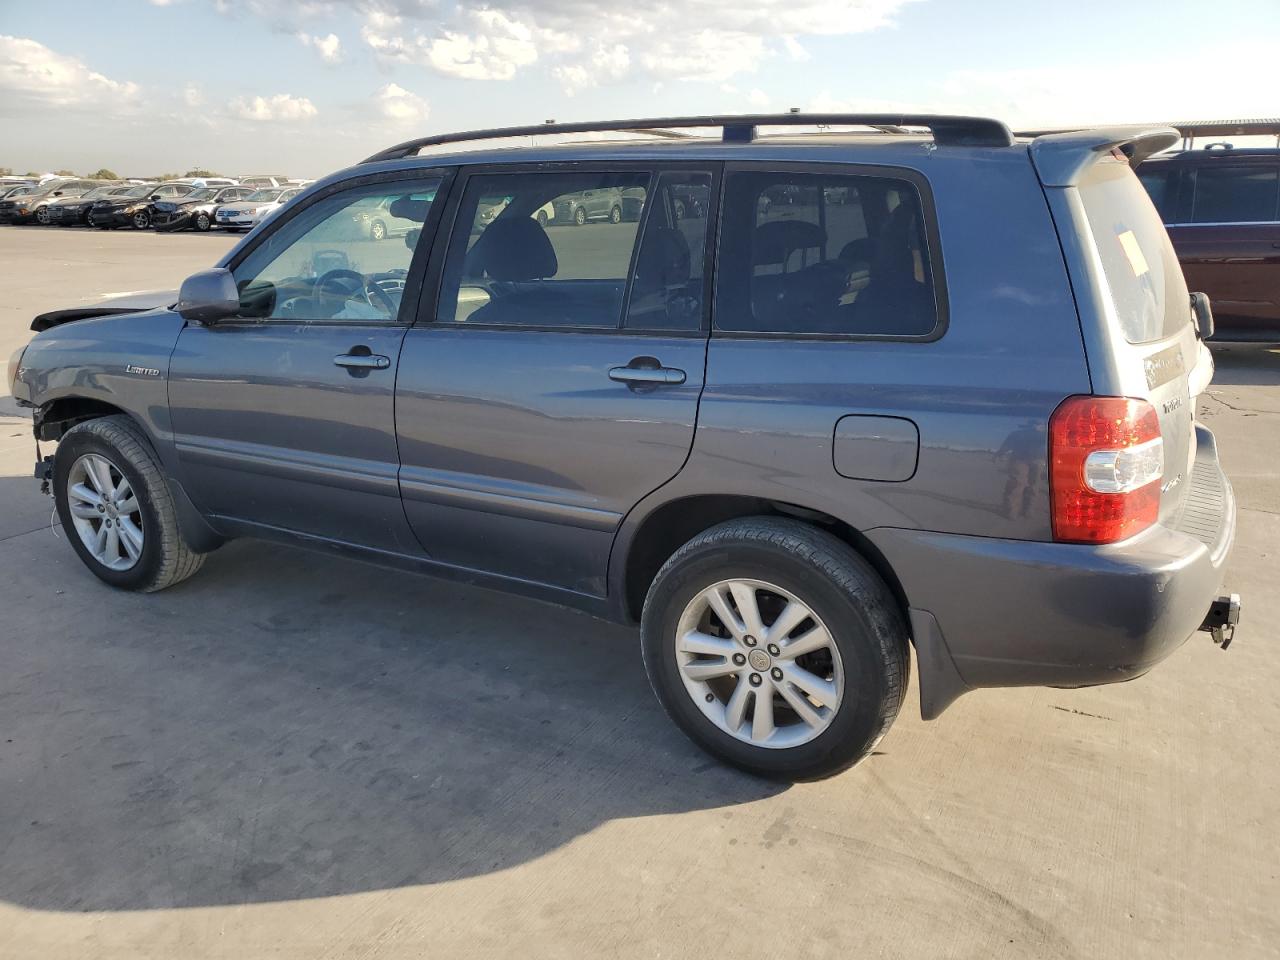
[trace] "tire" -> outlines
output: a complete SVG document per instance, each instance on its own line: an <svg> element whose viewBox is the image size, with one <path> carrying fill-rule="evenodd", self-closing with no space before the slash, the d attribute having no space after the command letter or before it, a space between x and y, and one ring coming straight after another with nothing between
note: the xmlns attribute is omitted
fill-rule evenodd
<svg viewBox="0 0 1280 960"><path fill-rule="evenodd" d="M371 225L370 232L370 236L373 241L383 241L387 236L387 229L384 223L380 221L376 221Z"/></svg>
<svg viewBox="0 0 1280 960"><path fill-rule="evenodd" d="M587 215L584 207L579 207L575 210L573 218L575 225L580 226L587 224Z"/></svg>
<svg viewBox="0 0 1280 960"><path fill-rule="evenodd" d="M679 221L684 219L686 215L686 209L683 201L677 199L674 204L674 215L676 220Z"/></svg>
<svg viewBox="0 0 1280 960"><path fill-rule="evenodd" d="M196 573L203 564L204 555L191 550L179 534L175 504L157 457L143 431L127 417L118 415L83 422L66 433L59 444L54 458L53 487L57 512L66 536L84 564L103 581L117 588L142 592L154 592L176 584ZM73 515L68 479L89 456L114 468L111 478L119 488L122 482L114 477L119 474L137 500L138 512L130 514L129 523L142 534L141 548L132 564L123 568L111 568L90 550ZM123 538L117 533L121 561L129 560ZM101 510L96 529L108 522L109 514ZM119 529L124 514L117 514L115 529ZM94 520L80 517L81 522L92 525ZM76 498L82 508L88 502L81 498Z"/></svg>
<svg viewBox="0 0 1280 960"><path fill-rule="evenodd" d="M888 730L903 703L909 675L908 630L895 596L868 563L844 542L818 528L784 517L754 517L728 521L706 530L680 548L660 569L646 597L641 624L643 659L652 686L666 712L691 740L719 759L755 775L793 782L824 778L849 768L868 754ZM771 627L782 619L781 610L795 600L809 616L775 638L743 636L722 627L720 619L707 619L692 627L700 641L714 644L716 651L679 652L676 637L686 635L690 616L713 585L749 582L752 602L759 601L760 621ZM769 747L753 741L759 694L768 692ZM741 701L751 705L751 719L743 718L735 734L728 727L734 697L743 683L751 688ZM820 649L788 658L787 647L812 636L827 639ZM685 675L690 664L720 670L720 677L701 683ZM792 677L818 690L817 699L804 695ZM736 626L751 629L747 617ZM820 705L824 695L833 705ZM763 683L751 687L752 676Z"/></svg>
<svg viewBox="0 0 1280 960"><path fill-rule="evenodd" d="M151 225L151 216L149 212L145 210L141 210L134 214L131 219L131 225L133 229L142 230L148 229Z"/></svg>
<svg viewBox="0 0 1280 960"><path fill-rule="evenodd" d="M539 209L536 214L536 219L539 225L545 228L548 224L549 218L545 210Z"/></svg>
<svg viewBox="0 0 1280 960"><path fill-rule="evenodd" d="M198 211L193 220L193 227L199 232L207 232L211 230L212 224L209 214L203 211Z"/></svg>
<svg viewBox="0 0 1280 960"><path fill-rule="evenodd" d="M35 213L35 219L38 224L44 226L48 226L50 222L50 218L48 210L44 207L39 207Z"/></svg>
<svg viewBox="0 0 1280 960"><path fill-rule="evenodd" d="M622 221L622 211L620 206L615 205L610 209L609 220L611 224L620 224Z"/></svg>

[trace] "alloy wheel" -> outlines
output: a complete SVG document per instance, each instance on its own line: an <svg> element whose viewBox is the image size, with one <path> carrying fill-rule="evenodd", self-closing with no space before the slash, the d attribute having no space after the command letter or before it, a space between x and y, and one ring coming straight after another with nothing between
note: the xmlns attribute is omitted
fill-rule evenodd
<svg viewBox="0 0 1280 960"><path fill-rule="evenodd" d="M111 570L122 571L132 568L140 559L144 543L144 524L141 504L124 474L114 463L99 454L89 453L76 460L68 473L66 490L69 510L75 530L84 546L97 562Z"/></svg>
<svg viewBox="0 0 1280 960"><path fill-rule="evenodd" d="M733 579L716 582L698 593L686 606L676 627L675 656L685 688L704 715L722 731L753 746L775 749L794 747L814 739L828 728L840 707L845 692L845 674L840 654L830 631L808 604L782 587L759 580Z"/></svg>

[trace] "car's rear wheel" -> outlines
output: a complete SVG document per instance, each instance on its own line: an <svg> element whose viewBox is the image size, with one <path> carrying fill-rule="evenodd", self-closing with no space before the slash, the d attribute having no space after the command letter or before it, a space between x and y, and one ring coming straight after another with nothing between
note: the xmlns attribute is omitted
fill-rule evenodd
<svg viewBox="0 0 1280 960"><path fill-rule="evenodd" d="M85 565L103 581L123 589L147 592L163 589L194 574L203 563L203 555L190 550L179 533L175 505L156 456L143 432L125 416L112 416L81 423L66 433L60 442L54 460L53 485L56 507L64 532Z"/></svg>
<svg viewBox="0 0 1280 960"><path fill-rule="evenodd" d="M574 213L574 223L579 226L587 224L587 215L584 207L578 207Z"/></svg>
<svg viewBox="0 0 1280 960"><path fill-rule="evenodd" d="M198 211L194 218L193 224L196 230L202 232L207 232L211 229L212 223L208 214L202 211Z"/></svg>
<svg viewBox="0 0 1280 960"><path fill-rule="evenodd" d="M907 628L893 594L871 567L849 546L825 531L787 518L759 517L730 521L705 531L678 550L658 573L646 599L642 619L643 654L650 681L666 711L692 740L720 759L758 775L787 780L817 779L840 772L866 756L889 728L903 701L909 668Z"/></svg>
<svg viewBox="0 0 1280 960"><path fill-rule="evenodd" d="M371 225L370 232L371 239L375 241L383 241L387 236L387 229L384 223L380 221L376 221Z"/></svg>
<svg viewBox="0 0 1280 960"><path fill-rule="evenodd" d="M133 214L131 220L132 228L140 230L144 230L149 228L151 224L151 217L149 212L144 209Z"/></svg>
<svg viewBox="0 0 1280 960"><path fill-rule="evenodd" d="M615 205L615 206L611 208L609 218L611 224L620 224L622 220L622 211L620 207Z"/></svg>
<svg viewBox="0 0 1280 960"><path fill-rule="evenodd" d="M545 210L539 209L536 214L536 220L540 226L545 227L548 225L549 219L547 212Z"/></svg>

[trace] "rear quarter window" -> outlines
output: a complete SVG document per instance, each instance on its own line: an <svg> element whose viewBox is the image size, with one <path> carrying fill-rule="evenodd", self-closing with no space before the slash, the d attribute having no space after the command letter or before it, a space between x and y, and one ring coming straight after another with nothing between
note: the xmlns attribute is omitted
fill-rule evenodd
<svg viewBox="0 0 1280 960"><path fill-rule="evenodd" d="M1139 343L1171 337L1190 321L1188 293L1180 265L1160 217L1149 196L1125 161L1107 159L1095 165L1078 187L1090 233L1100 259L1107 296L1113 306L1116 323L1128 342Z"/></svg>

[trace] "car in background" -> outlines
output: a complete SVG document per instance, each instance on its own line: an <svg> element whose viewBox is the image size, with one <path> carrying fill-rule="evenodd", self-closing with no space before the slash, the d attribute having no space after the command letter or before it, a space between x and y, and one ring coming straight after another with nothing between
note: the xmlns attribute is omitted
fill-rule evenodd
<svg viewBox="0 0 1280 960"><path fill-rule="evenodd" d="M27 195L36 192L39 188L37 184L29 182L27 183L10 183L0 184L0 200Z"/></svg>
<svg viewBox="0 0 1280 960"><path fill-rule="evenodd" d="M252 228L302 191L301 187L286 188L268 188L259 190L251 194L243 200L235 203L219 206L214 211L214 226L222 229L239 230L247 230Z"/></svg>
<svg viewBox="0 0 1280 960"><path fill-rule="evenodd" d="M20 224L34 222L44 224L48 223L46 206L52 201L62 197L78 197L98 186L103 185L101 181L85 180L74 178L49 178L41 183L39 188L34 192L11 199L0 201L0 223Z"/></svg>
<svg viewBox="0 0 1280 960"><path fill-rule="evenodd" d="M1215 325L1214 341L1280 343L1280 149L1241 149L1213 143L1207 148L1155 156L1142 163L1136 172L1165 224L1190 289L1206 293L1212 305Z"/></svg>
<svg viewBox="0 0 1280 960"><path fill-rule="evenodd" d="M87 225L87 214L93 204L99 200L125 196L135 187L127 183L111 183L97 187L78 197L61 197L49 203L46 208L48 224L67 227Z"/></svg>
<svg viewBox="0 0 1280 960"><path fill-rule="evenodd" d="M151 203L156 200L184 197L197 189L188 183L176 181L168 181L158 184L142 185L126 197L110 198L98 201L91 207L88 215L90 225L102 229L113 229L119 227L130 227L134 229L149 229L152 221Z"/></svg>
<svg viewBox="0 0 1280 960"><path fill-rule="evenodd" d="M239 185L239 181L233 178L214 176L207 177L183 177L177 178L168 182L188 184L195 188L229 186Z"/></svg>
<svg viewBox="0 0 1280 960"><path fill-rule="evenodd" d="M241 177L238 181L240 186L245 186L257 189L284 188L291 185L291 180L285 176L267 175L252 175L245 177Z"/></svg>
<svg viewBox="0 0 1280 960"><path fill-rule="evenodd" d="M604 187L597 189L587 190L557 198L554 205L554 220L561 223L571 223L581 226L592 220L606 220L612 223L621 223L624 218L624 191L617 187Z"/></svg>
<svg viewBox="0 0 1280 960"><path fill-rule="evenodd" d="M256 191L250 187L239 185L199 188L182 197L154 201L151 205L152 224L157 230L166 232L188 229L204 232L211 230L213 222L213 212L219 205L243 200Z"/></svg>

